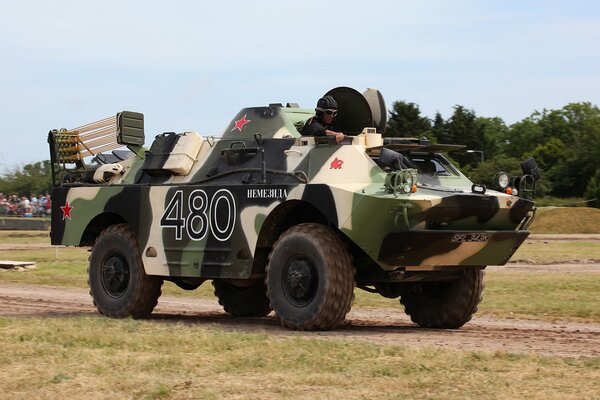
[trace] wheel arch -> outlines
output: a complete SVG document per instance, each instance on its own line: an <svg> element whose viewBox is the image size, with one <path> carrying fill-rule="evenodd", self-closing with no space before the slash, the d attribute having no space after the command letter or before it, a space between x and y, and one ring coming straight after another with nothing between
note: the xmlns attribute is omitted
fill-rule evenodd
<svg viewBox="0 0 600 400"><path fill-rule="evenodd" d="M312 222L322 224L326 226L332 226L331 222L319 209L309 202L301 200L290 200L281 204L271 211L263 223L260 230L256 244L254 255L254 261L252 271L253 275L257 274L260 275L264 273L269 254L273 245L280 235L292 226L302 223ZM337 226L333 227L337 231Z"/></svg>
<svg viewBox="0 0 600 400"><path fill-rule="evenodd" d="M98 215L91 220L86 227L82 235L80 243L81 246L92 246L99 235L102 231L110 226L122 223L128 223L123 217L116 213L112 212L105 212Z"/></svg>

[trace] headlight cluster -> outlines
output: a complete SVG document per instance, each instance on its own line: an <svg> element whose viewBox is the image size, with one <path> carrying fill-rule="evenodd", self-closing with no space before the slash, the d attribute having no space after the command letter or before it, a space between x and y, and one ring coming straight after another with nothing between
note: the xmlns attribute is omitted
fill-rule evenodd
<svg viewBox="0 0 600 400"><path fill-rule="evenodd" d="M542 177L534 158L530 157L521 163L521 169L524 175L510 177L506 172L500 172L495 176L494 181L495 186L501 191L508 194L516 196L518 195L523 198L533 199L535 195L536 182Z"/></svg>
<svg viewBox="0 0 600 400"><path fill-rule="evenodd" d="M403 169L401 170L393 171L387 174L385 182L385 186L389 193L398 193L407 194L416 192L417 188L418 177L418 173L416 169Z"/></svg>
<svg viewBox="0 0 600 400"><path fill-rule="evenodd" d="M516 187L510 186L510 178L508 174L504 172L500 172L495 176L494 181L495 186L501 191L508 194L517 196L518 190Z"/></svg>
<svg viewBox="0 0 600 400"><path fill-rule="evenodd" d="M509 178L508 174L504 172L500 172L496 177L495 179L495 183L497 184L499 188L503 190L507 188L509 184Z"/></svg>

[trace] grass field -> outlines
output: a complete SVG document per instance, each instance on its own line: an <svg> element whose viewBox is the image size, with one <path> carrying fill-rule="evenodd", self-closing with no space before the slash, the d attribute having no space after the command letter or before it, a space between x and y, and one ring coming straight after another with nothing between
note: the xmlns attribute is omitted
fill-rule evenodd
<svg viewBox="0 0 600 400"><path fill-rule="evenodd" d="M600 209L596 208L582 207L544 207L538 209L536 217L530 229L533 233L544 234L573 234L577 233L584 234L596 234L600 233Z"/></svg>
<svg viewBox="0 0 600 400"><path fill-rule="evenodd" d="M4 230L0 230L0 243L50 243L49 232L47 231L30 231L26 230L20 231Z"/></svg>
<svg viewBox="0 0 600 400"><path fill-rule="evenodd" d="M503 352L479 352L367 344L339 339L306 339L302 334L281 336L259 333L228 332L204 323L146 320L118 320L80 316L41 318L0 317L0 396L16 400L69 398L82 399L292 399L300 398L323 399L459 399L470 398L513 399L600 399L600 358L578 359L511 354ZM572 273L538 273L495 271L491 267L486 274L486 290L478 315L549 320L600 321L600 274ZM87 250L78 248L0 251L0 259L37 261L37 268L25 271L0 271L0 282L10 282L86 288ZM515 257L544 262L599 258L600 242L533 242L523 246ZM357 290L356 307L395 307L402 313L398 300L385 298ZM163 292L167 295L213 297L210 282L196 291L186 292L166 282ZM0 242L33 243L46 238L35 234L13 236L0 232Z"/></svg>
<svg viewBox="0 0 600 400"><path fill-rule="evenodd" d="M198 325L155 321L116 320L87 317L41 319L0 318L0 393L9 394L12 400L70 398L103 399L242 399L295 399L299 398L322 399L438 399L492 398L497 399L595 399L600 391L600 359L582 360L507 354L502 352L485 353L373 345L354 342L296 337L278 337L260 333L250 334L227 332Z"/></svg>
<svg viewBox="0 0 600 400"><path fill-rule="evenodd" d="M526 241L517 251L511 260L523 260L539 264L566 263L574 261L600 260L600 241Z"/></svg>

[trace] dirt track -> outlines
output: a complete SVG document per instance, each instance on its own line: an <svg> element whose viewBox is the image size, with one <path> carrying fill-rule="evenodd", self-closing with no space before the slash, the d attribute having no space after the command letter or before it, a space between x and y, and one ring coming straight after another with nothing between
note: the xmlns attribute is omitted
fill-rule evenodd
<svg viewBox="0 0 600 400"><path fill-rule="evenodd" d="M292 332L281 328L273 315L261 319L234 318L224 313L215 300L162 296L152 318L156 321L174 321L220 329L248 332L266 332L277 335L364 341L372 343L406 345L414 347L438 347L468 350L495 351L569 357L600 357L600 324L558 322L554 323L537 321L496 319L487 317L474 317L472 321L459 330L428 330L419 328L406 317L399 305L398 309L353 309L348 316L347 323L335 331L325 332ZM97 315L87 290L28 285L0 284L0 316L41 317L48 318L75 315Z"/></svg>
<svg viewBox="0 0 600 400"><path fill-rule="evenodd" d="M365 309L355 308L349 313L346 324L332 332L292 332L281 328L273 315L261 319L233 318L223 312L216 300L162 296L152 318L156 321L174 321L221 329L241 331L258 331L276 335L327 338L339 340L357 340L380 344L394 344L418 347L438 347L458 349L520 353L532 353L543 355L573 357L600 357L600 324L499 319L476 315L472 321L459 330L432 330L422 329L413 324L403 312L400 306L396 309ZM73 315L93 315L103 318L96 313L87 290L28 285L0 284L0 316L16 316L53 317ZM554 272L579 273L600 273L600 263L593 262L551 265L509 264L502 267L493 267L495 271L526 271L534 273ZM600 235L533 235L527 240L600 240ZM48 244L0 244L0 249L17 249L48 248Z"/></svg>

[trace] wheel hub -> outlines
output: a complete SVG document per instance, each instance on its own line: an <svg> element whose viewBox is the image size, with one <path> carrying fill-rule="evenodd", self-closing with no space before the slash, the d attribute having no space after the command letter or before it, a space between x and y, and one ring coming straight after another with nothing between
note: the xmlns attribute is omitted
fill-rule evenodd
<svg viewBox="0 0 600 400"><path fill-rule="evenodd" d="M310 303L316 292L318 285L318 277L317 272L314 266L309 260L301 258L294 258L289 262L284 274L284 286L287 297L295 304L302 306Z"/></svg>
<svg viewBox="0 0 600 400"><path fill-rule="evenodd" d="M101 272L102 284L106 292L112 297L117 298L124 294L128 286L130 274L127 261L120 255L113 255L105 260L102 266Z"/></svg>

